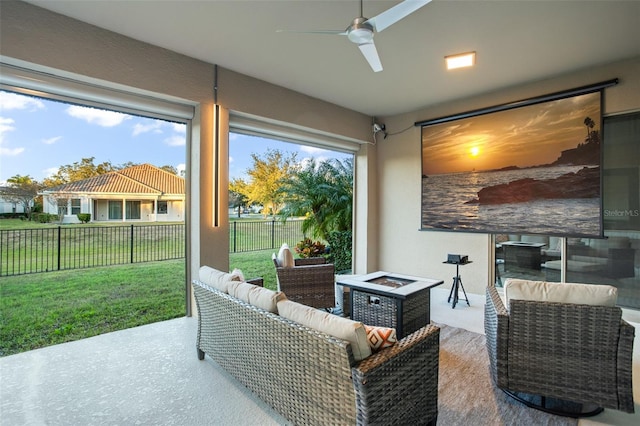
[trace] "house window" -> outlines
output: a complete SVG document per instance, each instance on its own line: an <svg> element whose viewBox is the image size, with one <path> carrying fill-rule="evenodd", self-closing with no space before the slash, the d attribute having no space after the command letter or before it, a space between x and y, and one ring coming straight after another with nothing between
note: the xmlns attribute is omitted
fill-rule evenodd
<svg viewBox="0 0 640 426"><path fill-rule="evenodd" d="M76 215L81 213L81 200L78 198L73 198L75 199L71 199L71 213L72 215Z"/></svg>
<svg viewBox="0 0 640 426"><path fill-rule="evenodd" d="M141 214L140 201L126 201L126 219L139 219L141 218Z"/></svg>
<svg viewBox="0 0 640 426"><path fill-rule="evenodd" d="M108 204L108 209L109 219L111 220L115 220L122 219L122 202L120 201L109 201Z"/></svg>
<svg viewBox="0 0 640 426"><path fill-rule="evenodd" d="M158 201L157 206L157 214L168 214L168 205L167 201Z"/></svg>
<svg viewBox="0 0 640 426"><path fill-rule="evenodd" d="M67 215L68 209L68 202L66 198L62 198L57 200L57 204L58 214L61 217Z"/></svg>

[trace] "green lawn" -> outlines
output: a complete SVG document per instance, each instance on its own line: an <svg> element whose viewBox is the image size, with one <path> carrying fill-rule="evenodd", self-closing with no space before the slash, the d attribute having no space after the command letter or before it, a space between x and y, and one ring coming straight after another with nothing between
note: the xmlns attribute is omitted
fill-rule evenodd
<svg viewBox="0 0 640 426"><path fill-rule="evenodd" d="M170 261L32 274L0 278L0 357L42 347L178 317L185 315L185 264L184 259Z"/></svg>
<svg viewBox="0 0 640 426"><path fill-rule="evenodd" d="M230 270L237 268L241 270L246 279L257 277L262 277L264 280L264 287L275 290L277 286L275 268L271 256L273 252L277 252L277 250L264 250L255 252L233 253L230 254Z"/></svg>
<svg viewBox="0 0 640 426"><path fill-rule="evenodd" d="M185 259L165 261L21 275L0 278L0 357L55 344L63 343L101 334L179 317L185 315ZM272 250L230 254L230 269L237 268L242 270L246 278L264 277L265 287L276 289L275 271L271 258Z"/></svg>

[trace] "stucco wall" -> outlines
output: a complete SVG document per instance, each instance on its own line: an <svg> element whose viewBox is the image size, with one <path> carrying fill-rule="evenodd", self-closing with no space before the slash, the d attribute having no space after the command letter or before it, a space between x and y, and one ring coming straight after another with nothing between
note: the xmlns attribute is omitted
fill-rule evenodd
<svg viewBox="0 0 640 426"><path fill-rule="evenodd" d="M450 289L455 271L454 266L442 264L448 253L467 254L474 263L460 268L465 289L470 293L483 294L489 279L491 264L489 260L490 240L488 235L451 232L417 231L420 227L421 189L421 136L419 127L414 127L410 131L386 138L378 143L377 161L379 198L378 202L379 222L377 233L379 237L378 265L379 269L442 279ZM390 133L406 128L415 122L510 102L618 78L619 84L604 91L604 115L610 115L640 109L640 57L630 60L581 71L473 98L465 99L402 115L381 118Z"/></svg>

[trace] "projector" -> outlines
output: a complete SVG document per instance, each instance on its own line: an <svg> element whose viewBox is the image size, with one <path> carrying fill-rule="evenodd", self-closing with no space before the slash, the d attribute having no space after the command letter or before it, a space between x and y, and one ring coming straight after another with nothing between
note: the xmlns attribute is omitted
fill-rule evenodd
<svg viewBox="0 0 640 426"><path fill-rule="evenodd" d="M450 254L448 254L447 258L447 262L450 263L467 263L468 261L468 255Z"/></svg>

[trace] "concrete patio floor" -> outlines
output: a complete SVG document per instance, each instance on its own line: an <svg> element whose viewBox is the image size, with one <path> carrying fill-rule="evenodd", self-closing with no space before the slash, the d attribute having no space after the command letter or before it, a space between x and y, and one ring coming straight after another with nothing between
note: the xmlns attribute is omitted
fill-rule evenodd
<svg viewBox="0 0 640 426"><path fill-rule="evenodd" d="M0 358L0 425L274 425L288 425L287 421L257 398L208 358L204 362L197 359L195 347L197 319L187 317L134 328ZM453 310L447 302L448 289L433 289L431 311L432 321L483 333L484 296L469 295L471 306L462 301ZM640 344L636 335L633 371L636 414L632 415L610 410L588 420L581 420L579 425L640 425ZM640 323L640 312L625 311L626 319L638 327Z"/></svg>

